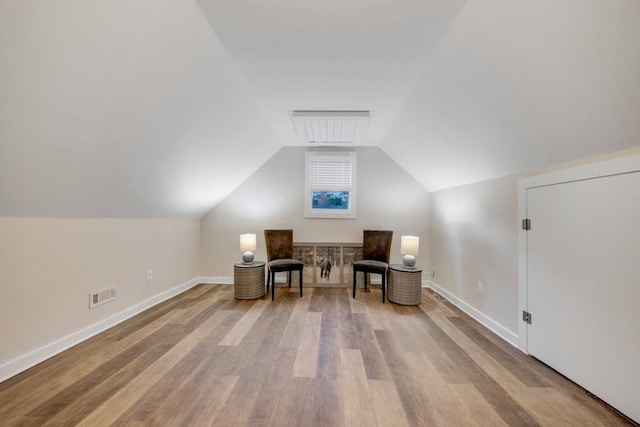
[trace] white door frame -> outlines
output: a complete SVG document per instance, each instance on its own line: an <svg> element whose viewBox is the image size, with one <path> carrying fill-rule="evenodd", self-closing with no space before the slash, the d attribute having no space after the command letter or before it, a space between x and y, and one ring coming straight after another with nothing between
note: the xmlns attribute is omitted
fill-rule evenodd
<svg viewBox="0 0 640 427"><path fill-rule="evenodd" d="M640 171L640 154L634 154L626 156L605 160L578 166L554 171L538 175L520 178L518 182L518 217L520 221L527 217L527 189L569 182ZM528 354L528 333L527 324L522 319L522 312L528 310L527 296L528 292L527 283L527 232L520 227L519 238L519 262L518 305L518 348ZM534 222L532 227L536 227Z"/></svg>

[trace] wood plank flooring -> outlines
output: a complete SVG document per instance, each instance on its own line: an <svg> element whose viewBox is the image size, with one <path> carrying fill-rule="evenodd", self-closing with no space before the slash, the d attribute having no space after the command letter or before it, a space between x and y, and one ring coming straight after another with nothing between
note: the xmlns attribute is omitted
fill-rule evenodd
<svg viewBox="0 0 640 427"><path fill-rule="evenodd" d="M295 288L277 288L275 302L268 296L257 300L235 301L231 285L199 285L0 384L0 426L439 426L614 426L631 424L589 394L534 359L524 355L429 290L423 290L421 306L409 307L381 302L380 289L358 290L357 299L350 298L349 289L307 288L302 299Z"/></svg>

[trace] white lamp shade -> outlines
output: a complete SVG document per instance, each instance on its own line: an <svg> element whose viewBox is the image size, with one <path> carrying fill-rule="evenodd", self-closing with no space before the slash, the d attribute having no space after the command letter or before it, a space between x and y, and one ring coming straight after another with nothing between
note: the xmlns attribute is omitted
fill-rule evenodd
<svg viewBox="0 0 640 427"><path fill-rule="evenodd" d="M240 235L240 251L243 252L250 252L255 251L257 247L256 240L256 235L254 234L244 234Z"/></svg>
<svg viewBox="0 0 640 427"><path fill-rule="evenodd" d="M401 236L401 254L407 255L411 255L415 256L419 254L419 238L412 236Z"/></svg>

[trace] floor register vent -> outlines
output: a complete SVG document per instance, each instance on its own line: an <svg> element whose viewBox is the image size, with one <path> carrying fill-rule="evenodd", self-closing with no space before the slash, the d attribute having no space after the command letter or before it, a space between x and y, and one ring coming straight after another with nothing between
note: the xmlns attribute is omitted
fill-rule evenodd
<svg viewBox="0 0 640 427"><path fill-rule="evenodd" d="M90 295L89 304L89 309L94 307L113 300L116 299L117 293L117 288L107 288L109 289L104 289L96 291L90 292L89 297Z"/></svg>

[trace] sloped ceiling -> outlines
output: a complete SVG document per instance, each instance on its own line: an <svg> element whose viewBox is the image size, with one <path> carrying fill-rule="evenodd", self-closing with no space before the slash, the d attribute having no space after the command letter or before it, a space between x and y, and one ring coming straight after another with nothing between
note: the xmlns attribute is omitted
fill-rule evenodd
<svg viewBox="0 0 640 427"><path fill-rule="evenodd" d="M6 216L198 218L225 197L282 146L224 48L212 31L196 3L182 0L11 1L0 1L0 215Z"/></svg>
<svg viewBox="0 0 640 427"><path fill-rule="evenodd" d="M297 0L122 0L102 1L42 0L38 1L6 0L0 2L0 216L199 218L233 190L284 145L299 145L290 117L291 109L371 110L373 116L362 145L378 146L431 191L640 145L640 1L568 0L564 1L450 0L328 0L309 2Z"/></svg>
<svg viewBox="0 0 640 427"><path fill-rule="evenodd" d="M429 190L436 190L529 170L640 145L640 1L505 1L483 0L466 2L437 48L430 56L418 84L414 86L392 128L385 136L381 147Z"/></svg>

